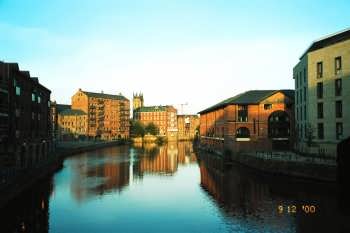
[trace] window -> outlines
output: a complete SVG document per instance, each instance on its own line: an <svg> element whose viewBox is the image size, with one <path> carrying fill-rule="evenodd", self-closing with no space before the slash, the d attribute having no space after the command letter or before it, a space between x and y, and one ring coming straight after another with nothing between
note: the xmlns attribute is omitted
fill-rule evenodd
<svg viewBox="0 0 350 233"><path fill-rule="evenodd" d="M318 123L318 128L317 126L318 134L318 139L324 139L324 128L323 123Z"/></svg>
<svg viewBox="0 0 350 233"><path fill-rule="evenodd" d="M39 95L37 100L39 104L40 102L41 104L41 97Z"/></svg>
<svg viewBox="0 0 350 233"><path fill-rule="evenodd" d="M343 133L343 124L341 122L337 122L336 125L336 139L342 139Z"/></svg>
<svg viewBox="0 0 350 233"><path fill-rule="evenodd" d="M304 105L304 118L306 121L307 116L306 105Z"/></svg>
<svg viewBox="0 0 350 233"><path fill-rule="evenodd" d="M307 138L307 125L305 123L304 128L304 137Z"/></svg>
<svg viewBox="0 0 350 233"><path fill-rule="evenodd" d="M16 86L16 95L19 96L21 95L21 88L18 86Z"/></svg>
<svg viewBox="0 0 350 233"><path fill-rule="evenodd" d="M304 68L304 82L306 85L307 80L306 82L306 68Z"/></svg>
<svg viewBox="0 0 350 233"><path fill-rule="evenodd" d="M36 101L35 100L35 95L36 94L32 93L32 102Z"/></svg>
<svg viewBox="0 0 350 233"><path fill-rule="evenodd" d="M335 110L336 112L336 117L339 118L343 117L342 116L342 101L336 101L335 109L336 108Z"/></svg>
<svg viewBox="0 0 350 233"><path fill-rule="evenodd" d="M296 98L296 102L298 105L299 101L298 95L299 97L297 89L295 94Z"/></svg>
<svg viewBox="0 0 350 233"><path fill-rule="evenodd" d="M272 104L264 104L264 109L267 110L272 109Z"/></svg>
<svg viewBox="0 0 350 233"><path fill-rule="evenodd" d="M336 57L335 60L335 74L337 74L341 71L342 67L341 57L339 56L340 57Z"/></svg>
<svg viewBox="0 0 350 233"><path fill-rule="evenodd" d="M319 98L319 99L323 98L323 83L322 82L318 82L317 85L317 98Z"/></svg>
<svg viewBox="0 0 350 233"><path fill-rule="evenodd" d="M322 62L318 62L317 65L317 78L322 78L323 74L323 63Z"/></svg>
<svg viewBox="0 0 350 233"><path fill-rule="evenodd" d="M247 122L248 120L248 106L246 105L239 105L238 108L238 121L241 122Z"/></svg>
<svg viewBox="0 0 350 233"><path fill-rule="evenodd" d="M336 79L335 82L335 96L341 96L342 94L342 79Z"/></svg>
<svg viewBox="0 0 350 233"><path fill-rule="evenodd" d="M323 103L321 102L322 103L318 103L317 106L317 113L318 119L322 119L323 117Z"/></svg>
<svg viewBox="0 0 350 233"><path fill-rule="evenodd" d="M236 132L236 137L239 138L248 138L250 137L250 133L248 128L244 127L240 127L242 128L238 128Z"/></svg>
<svg viewBox="0 0 350 233"><path fill-rule="evenodd" d="M298 73L295 77L295 81L296 89L298 88Z"/></svg>
<svg viewBox="0 0 350 233"><path fill-rule="evenodd" d="M304 100L306 103L306 91L307 93L306 87L304 87Z"/></svg>

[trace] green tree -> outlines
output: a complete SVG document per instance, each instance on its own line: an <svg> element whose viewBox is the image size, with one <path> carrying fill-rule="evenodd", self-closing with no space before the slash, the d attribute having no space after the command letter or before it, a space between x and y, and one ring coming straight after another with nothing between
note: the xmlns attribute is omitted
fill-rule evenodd
<svg viewBox="0 0 350 233"><path fill-rule="evenodd" d="M145 128L143 124L139 121L131 121L131 127L130 131L132 136L135 137L142 137L144 136L146 132L145 133Z"/></svg>
<svg viewBox="0 0 350 233"><path fill-rule="evenodd" d="M159 128L152 122L150 122L145 128L146 133L153 135L158 135L159 133Z"/></svg>

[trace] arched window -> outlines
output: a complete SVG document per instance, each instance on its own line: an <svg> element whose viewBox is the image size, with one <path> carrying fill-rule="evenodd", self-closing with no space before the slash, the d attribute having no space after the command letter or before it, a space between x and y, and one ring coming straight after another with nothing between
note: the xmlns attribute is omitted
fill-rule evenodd
<svg viewBox="0 0 350 233"><path fill-rule="evenodd" d="M248 128L244 127L241 127L237 129L236 134L236 138L248 138L250 137L250 133Z"/></svg>

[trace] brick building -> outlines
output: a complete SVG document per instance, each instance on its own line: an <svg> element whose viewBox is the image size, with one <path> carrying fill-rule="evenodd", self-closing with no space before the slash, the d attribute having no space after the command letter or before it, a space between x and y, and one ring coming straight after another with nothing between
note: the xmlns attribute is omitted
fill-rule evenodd
<svg viewBox="0 0 350 233"><path fill-rule="evenodd" d="M61 111L58 115L58 131L59 139L62 140L78 139L85 138L87 134L87 127L88 121L87 114L81 110L73 109L68 109Z"/></svg>
<svg viewBox="0 0 350 233"><path fill-rule="evenodd" d="M178 130L177 125L177 111L174 107L169 105L163 106L144 106L144 100L142 94L133 94L133 119L139 121L145 125L146 125L152 122L159 128L159 135L167 137L168 141L172 141L177 140L177 134Z"/></svg>
<svg viewBox="0 0 350 233"><path fill-rule="evenodd" d="M199 119L198 115L177 115L178 136L178 140L193 140L195 137L199 132L200 131L197 132L199 125Z"/></svg>
<svg viewBox="0 0 350 233"><path fill-rule="evenodd" d="M139 121L146 125L152 122L159 128L159 135L167 137L169 141L177 140L177 119L176 114L177 116L177 110L172 106L148 106L146 107L140 107L134 111L134 119Z"/></svg>
<svg viewBox="0 0 350 233"><path fill-rule="evenodd" d="M29 167L37 163L42 160L45 160L50 150L52 150L50 111L50 97L51 91L39 83L38 78L31 77L29 71L21 71L17 63L8 63L0 62L0 143L1 165L9 166L13 165L19 167Z"/></svg>
<svg viewBox="0 0 350 233"><path fill-rule="evenodd" d="M293 141L294 115L293 109L294 103L294 90L254 90L245 92L225 100L215 105L200 112L200 135L201 144L210 147L221 152L225 149L229 149L234 152L279 149L287 149L291 147Z"/></svg>
<svg viewBox="0 0 350 233"><path fill-rule="evenodd" d="M61 104L57 104L56 101L52 101L51 104L50 109L51 113L51 127L52 137L55 141L56 140L59 138L58 123L58 117L59 113L65 110L70 109L71 109L71 105Z"/></svg>
<svg viewBox="0 0 350 233"><path fill-rule="evenodd" d="M295 114L297 138L295 148L299 151L305 153L317 154L331 156L335 157L338 143L350 136L350 77L350 29L321 38L313 42L302 55L298 63L293 70L293 77L295 81L295 87L296 93L295 97L296 109Z"/></svg>
<svg viewBox="0 0 350 233"><path fill-rule="evenodd" d="M129 138L129 133L130 103L128 99L120 94L116 95L89 92L79 89L76 94L72 95L72 109L81 110L87 114L87 136L92 137L100 138L108 140L120 138Z"/></svg>

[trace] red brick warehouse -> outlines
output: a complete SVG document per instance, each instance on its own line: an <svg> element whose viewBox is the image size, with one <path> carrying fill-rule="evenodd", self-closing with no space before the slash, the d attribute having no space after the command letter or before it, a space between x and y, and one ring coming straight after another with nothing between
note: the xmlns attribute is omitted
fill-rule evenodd
<svg viewBox="0 0 350 233"><path fill-rule="evenodd" d="M292 148L294 131L294 90L251 90L227 99L219 103L200 112L200 128L201 144L212 148L222 153L224 149L228 149L234 152L251 151L263 150L266 151L271 150L288 149Z"/></svg>

